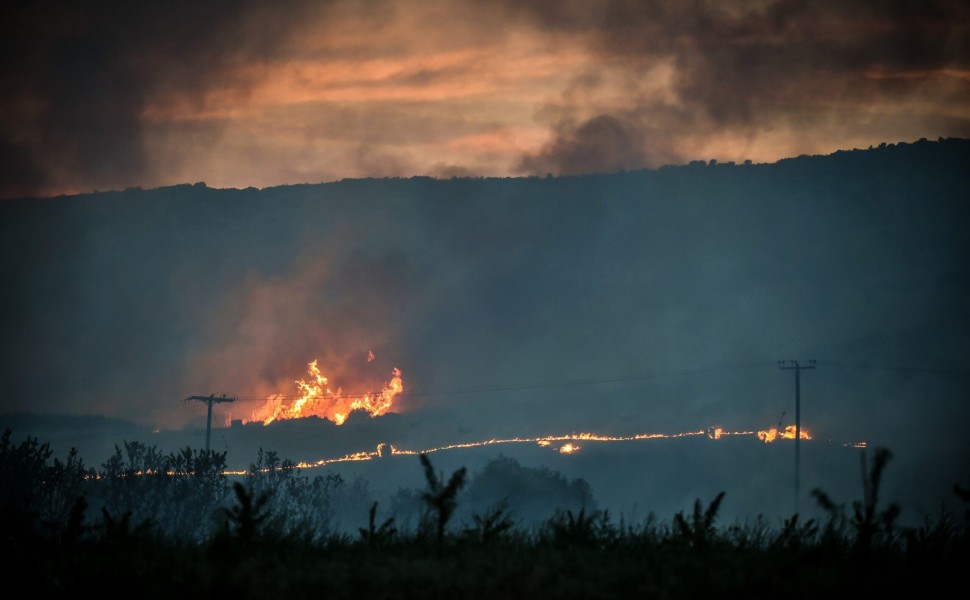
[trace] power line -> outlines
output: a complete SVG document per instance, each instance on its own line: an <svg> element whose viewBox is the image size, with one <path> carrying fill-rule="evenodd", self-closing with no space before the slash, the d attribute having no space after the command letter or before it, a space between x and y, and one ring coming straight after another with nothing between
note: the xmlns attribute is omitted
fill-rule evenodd
<svg viewBox="0 0 970 600"><path fill-rule="evenodd" d="M600 377L560 380L552 380L493 385L446 388L433 390L406 391L399 395L403 397L422 397L520 391L630 382L715 372L741 370L774 366L777 361L761 361L754 363L729 365L713 367L674 369L624 376ZM814 364L849 369L864 369L965 377L970 377L970 371L939 369L930 369L918 367L869 365L854 363L845 363L819 360ZM336 399L353 398L380 393L372 390L364 392L340 392L328 394L328 397ZM284 401L302 398L303 394L274 394L274 398ZM239 396L238 400L248 401L257 400L266 400L269 396Z"/></svg>
<svg viewBox="0 0 970 600"><path fill-rule="evenodd" d="M820 365L851 369L890 371L912 373L921 373L939 375L945 375L961 377L966 377L970 376L970 370L944 369L939 369L905 366L883 365L871 365L855 363L847 363L828 361L817 361L816 364Z"/></svg>
<svg viewBox="0 0 970 600"><path fill-rule="evenodd" d="M774 363L762 362L740 365L658 371L635 375L564 380L557 380L485 386L449 388L414 392L406 391L399 395L406 397L419 397L441 395L483 393L540 389L618 383L694 374L768 367ZM354 398L375 393L374 391L356 393L342 392L327 395L333 398ZM282 400L301 398L299 394L277 394L272 397ZM239 397L238 400L266 400L266 396L258 397Z"/></svg>

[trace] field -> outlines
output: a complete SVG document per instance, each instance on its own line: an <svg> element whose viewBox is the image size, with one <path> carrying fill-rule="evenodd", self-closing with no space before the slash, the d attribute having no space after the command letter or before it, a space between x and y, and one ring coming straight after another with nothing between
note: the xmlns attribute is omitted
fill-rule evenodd
<svg viewBox="0 0 970 600"><path fill-rule="evenodd" d="M528 467L509 457L489 461L479 470L441 468L426 455L388 459L413 461L414 488L401 488L387 507L370 501L373 495L362 478L350 481L335 473L306 474L272 452L261 452L245 476L226 476L225 454L184 449L167 455L141 443L129 443L98 468L88 468L74 455L53 458L50 447L31 437L16 443L8 429L0 448L5 568L49 595L84 593L169 598L174 594L249 598L326 596L352 598L465 597L680 597L782 594L798 597L853 594L916 593L960 583L970 547L969 515L935 514L912 526L899 524L900 506L880 498L883 477L892 471L892 454L882 449L870 450L864 497L853 502L818 489L812 497L820 518L726 520L720 514L729 497L721 494L696 499L672 515L620 516L597 507L589 484L544 467ZM547 516L527 519L528 498L548 504ZM342 514L358 513L356 526L340 525ZM966 507L968 493L956 485L954 498ZM494 502L503 489L517 493Z"/></svg>

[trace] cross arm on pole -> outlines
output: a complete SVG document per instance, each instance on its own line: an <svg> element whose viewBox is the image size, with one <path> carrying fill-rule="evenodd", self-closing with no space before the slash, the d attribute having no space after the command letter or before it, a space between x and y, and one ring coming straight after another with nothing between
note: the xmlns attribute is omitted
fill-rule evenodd
<svg viewBox="0 0 970 600"><path fill-rule="evenodd" d="M212 413L212 406L216 403L224 403L237 401L237 397L228 397L224 394L218 397L213 394L209 396L194 395L185 398L184 402L188 402L193 400L203 402L207 405L208 411L207 415L206 434L206 439L205 450L207 454L210 450L211 427Z"/></svg>
<svg viewBox="0 0 970 600"><path fill-rule="evenodd" d="M215 396L214 394L208 396L196 395L190 396L184 399L184 403L193 400L204 402L218 403L233 402L238 399L235 397L229 397L224 394L221 396Z"/></svg>

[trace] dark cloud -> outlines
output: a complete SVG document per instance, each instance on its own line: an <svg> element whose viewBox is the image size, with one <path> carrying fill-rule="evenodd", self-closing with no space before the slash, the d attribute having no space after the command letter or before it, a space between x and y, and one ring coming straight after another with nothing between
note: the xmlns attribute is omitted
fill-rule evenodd
<svg viewBox="0 0 970 600"><path fill-rule="evenodd" d="M640 104L627 109L578 120L574 113L582 111L584 103L577 109L576 105L567 102L562 105L550 105L541 110L541 119L553 121L550 140L537 151L522 154L516 167L516 172L530 174L573 174L614 172L675 163L682 159L677 147L680 140L673 132L690 130L695 119L688 113L653 100L645 100ZM596 87L597 78L585 78L575 83L563 97L567 97L580 88Z"/></svg>
<svg viewBox="0 0 970 600"><path fill-rule="evenodd" d="M535 154L523 156L517 171L531 173L577 174L610 172L647 166L643 135L634 124L622 121L610 115L600 115L579 124L564 123L557 126L554 139Z"/></svg>
<svg viewBox="0 0 970 600"><path fill-rule="evenodd" d="M151 174L144 146L142 113L150 99L170 98L180 102L203 103L206 91L221 85L245 94L248 81L239 67L277 52L286 35L305 15L310 3L296 0L277 3L190 1L133 3L112 1L89 5L55 1L22 5L6 10L0 49L5 57L0 68L3 93L0 139L5 147L18 149L21 163L32 161L33 169L25 168L25 175L0 189L0 196L43 192L48 188L108 188L143 183Z"/></svg>
<svg viewBox="0 0 970 600"><path fill-rule="evenodd" d="M290 0L271 3L223 0L128 3L112 0L93 7L60 1L34 3L8 10L0 30L0 152L9 166L0 183L0 197L163 184L206 168L225 185L284 183L330 168L327 177L435 172L437 163L456 161L472 172L589 172L711 157L692 154L739 140L764 145L764 135L792 141L798 152L829 151L870 138L870 142L963 134L970 101L969 6L959 1L829 3L821 0L687 3L663 0L408 3ZM453 159L443 156L453 139L489 132L495 123L514 134L503 144L466 144ZM549 128L551 139L537 150L527 115L539 105L539 126ZM788 147L761 151L768 161L791 153ZM800 137L818 137L821 149Z"/></svg>
<svg viewBox="0 0 970 600"><path fill-rule="evenodd" d="M970 105L970 87L965 82L970 63L970 8L966 3L952 0L918 3L872 1L844 3L818 1L685 3L660 0L616 0L604 3L534 1L506 3L507 13L543 30L565 36L583 35L593 52L603 60L626 61L626 77L633 82L649 78L649 71L659 61L672 61L674 105L692 116L687 122L671 121L658 111L663 103L654 98L633 95L625 110L639 115L638 120L663 129L666 137L676 140L728 130L751 130L793 126L810 129L817 124L851 115L859 122L889 106L908 100L921 102L923 109L906 117L928 126L952 112L952 107ZM553 139L542 153L571 145L579 129L553 125ZM587 118L593 106L572 106L572 120ZM525 157L522 165L532 165L534 157Z"/></svg>
<svg viewBox="0 0 970 600"><path fill-rule="evenodd" d="M970 64L970 43L967 36L970 7L958 0L939 0L922 3L868 1L847 3L833 3L820 0L757 2L750 1L687 3L665 0L614 0L604 3L537 1L506 3L506 10L544 29L568 33L582 33L592 36L595 50L613 56L675 56L687 81L709 80L712 88L740 88L752 96L779 80L822 79L845 73L860 74L867 69L880 68L891 72L953 68L966 69Z"/></svg>

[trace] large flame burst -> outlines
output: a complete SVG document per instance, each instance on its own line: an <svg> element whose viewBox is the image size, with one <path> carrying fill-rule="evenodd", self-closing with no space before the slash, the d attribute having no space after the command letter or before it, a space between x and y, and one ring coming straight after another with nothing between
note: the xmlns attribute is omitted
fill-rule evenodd
<svg viewBox="0 0 970 600"><path fill-rule="evenodd" d="M332 391L328 378L321 373L316 359L308 364L308 379L295 381L299 391L299 396L289 396L282 394L274 394L268 398L263 406L253 411L252 418L243 422L260 422L268 424L274 421L314 416L328 419L338 425L342 425L352 411L363 410L373 417L385 414L393 407L395 398L404 390L401 370L393 368L391 380L385 384L380 392L356 394L344 394L340 388Z"/></svg>

